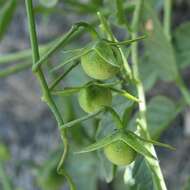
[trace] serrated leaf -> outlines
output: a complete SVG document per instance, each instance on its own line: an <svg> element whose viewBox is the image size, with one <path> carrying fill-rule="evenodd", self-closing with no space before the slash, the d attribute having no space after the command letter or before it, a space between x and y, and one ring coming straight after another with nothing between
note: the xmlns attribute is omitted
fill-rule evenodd
<svg viewBox="0 0 190 190"><path fill-rule="evenodd" d="M149 34L149 36L145 41L144 39L145 48L145 52L147 56L147 61L151 62L153 63L158 74L160 78L161 79L167 81L175 81L178 75L177 67L176 62L175 56L172 45L171 44L166 37L161 24L153 8L150 6L149 1L145 1L144 4L144 13L145 13L144 17L146 22L149 22L149 24L152 28L148 30Z"/></svg>
<svg viewBox="0 0 190 190"><path fill-rule="evenodd" d="M154 190L153 182L152 177L152 176L151 172L146 163L143 157L138 157L135 162L135 164L133 170L133 177L135 180L135 184L130 187L129 190Z"/></svg>
<svg viewBox="0 0 190 190"><path fill-rule="evenodd" d="M149 157L153 159L156 159L149 151L142 142L141 142L136 138L129 133L124 133L126 134L122 134L120 137L120 141L121 140L127 144L137 152L142 155L146 157Z"/></svg>
<svg viewBox="0 0 190 190"><path fill-rule="evenodd" d="M184 105L176 104L171 100L168 98L164 96L156 96L149 101L147 105L147 118L148 128L150 135L152 139L158 139L162 132L168 128L171 121L175 118L177 114L181 112L181 111L184 107ZM136 120L138 116L138 113L136 113L130 121L129 124L129 128L134 131L136 128L136 124L137 126Z"/></svg>
<svg viewBox="0 0 190 190"><path fill-rule="evenodd" d="M139 70L140 78L143 83L143 86L145 90L146 91L152 90L151 89L155 84L158 78L157 68L156 70L154 62L150 62L148 57L145 55L141 58L139 66Z"/></svg>
<svg viewBox="0 0 190 190"><path fill-rule="evenodd" d="M163 96L159 96L152 98L147 107L147 119L149 132L152 138L154 139L159 137L164 130L168 127L170 123L183 108L183 105L177 105L168 98Z"/></svg>
<svg viewBox="0 0 190 190"><path fill-rule="evenodd" d="M178 63L179 67L183 69L189 65L190 65L190 37L189 39L190 33L190 22L186 22L177 27L176 30L174 32L174 45L176 53L177 61L177 65Z"/></svg>
<svg viewBox="0 0 190 190"><path fill-rule="evenodd" d="M102 148L118 140L119 137L118 134L114 133L116 134L110 134L112 135L103 138L99 140L95 143L88 146L82 150L78 152L75 153L85 153L94 151Z"/></svg>

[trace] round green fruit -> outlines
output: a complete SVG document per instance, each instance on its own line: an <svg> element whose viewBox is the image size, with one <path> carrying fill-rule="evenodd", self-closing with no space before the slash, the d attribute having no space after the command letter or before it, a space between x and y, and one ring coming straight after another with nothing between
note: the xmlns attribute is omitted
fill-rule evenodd
<svg viewBox="0 0 190 190"><path fill-rule="evenodd" d="M95 85L91 85L83 89L79 92L79 95L78 100L81 107L85 112L90 113L95 112L103 108L101 107L103 106L110 106L112 102L112 94L110 89L109 88L101 87Z"/></svg>
<svg viewBox="0 0 190 190"><path fill-rule="evenodd" d="M92 78L99 80L105 80L114 77L119 70L118 68L112 65L107 62L101 57L100 57L96 51L90 51L90 52L86 54L81 57L81 63L82 67L86 74Z"/></svg>
<svg viewBox="0 0 190 190"><path fill-rule="evenodd" d="M122 141L117 141L115 142L110 144L104 148L104 152L108 160L112 162L113 164L118 165L128 165L134 161L136 156L136 151L129 146L125 143Z"/></svg>

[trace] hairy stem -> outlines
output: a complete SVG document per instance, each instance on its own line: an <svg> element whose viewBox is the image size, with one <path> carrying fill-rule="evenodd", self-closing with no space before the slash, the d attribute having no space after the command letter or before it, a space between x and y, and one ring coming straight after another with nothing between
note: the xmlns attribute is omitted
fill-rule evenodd
<svg viewBox="0 0 190 190"><path fill-rule="evenodd" d="M131 47L132 59L132 68L134 77L136 82L136 86L138 94L138 98L140 99L139 106L139 115L142 126L143 129L140 128L139 131L143 130L143 134L145 135L148 140L150 137L148 130L147 124L146 113L146 105L145 94L144 90L143 85L140 79L139 74L138 63L139 65L138 56L138 47L137 43L133 43ZM153 179L155 188L157 190L167 190L164 179L158 160L152 159L150 158L146 158L146 162L148 165L152 172ZM136 2L136 6L132 22L132 29L133 33L132 34L132 39L134 39L137 37L137 33L133 31L139 31L138 30L140 16L141 8L143 4L143 0L139 0L137 1ZM157 157L155 150L153 145L150 145L147 147L152 154L153 156Z"/></svg>

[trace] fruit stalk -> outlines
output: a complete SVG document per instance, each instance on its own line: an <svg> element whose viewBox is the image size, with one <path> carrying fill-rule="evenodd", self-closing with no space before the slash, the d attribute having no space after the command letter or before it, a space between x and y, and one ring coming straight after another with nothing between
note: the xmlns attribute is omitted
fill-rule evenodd
<svg viewBox="0 0 190 190"><path fill-rule="evenodd" d="M136 83L136 88L138 93L138 97L140 101L139 104L139 114L140 120L142 124L142 128L139 129L140 133L143 133L146 138L146 139L150 139L150 136L148 130L146 115L146 104L144 88L139 76L138 61L138 47L137 43L133 43L131 47L132 59L132 67L133 75L135 79ZM164 179L158 160L146 157L146 162L152 172L153 180L155 189L158 190L167 190ZM138 29L140 16L141 10L143 4L143 0L140 0L136 1L136 6L133 17L132 24L132 31L137 31ZM150 145L147 147L154 157L155 156L157 159L157 156L153 145ZM135 39L137 36L137 32L132 32L132 39Z"/></svg>

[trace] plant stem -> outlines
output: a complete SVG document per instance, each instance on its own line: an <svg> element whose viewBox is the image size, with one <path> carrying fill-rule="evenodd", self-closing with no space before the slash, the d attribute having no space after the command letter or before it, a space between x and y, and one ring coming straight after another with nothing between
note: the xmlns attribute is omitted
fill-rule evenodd
<svg viewBox="0 0 190 190"><path fill-rule="evenodd" d="M23 63L21 64L10 66L7 68L1 71L0 72L0 78L6 77L6 76L17 73L26 69L30 68L32 65L31 63Z"/></svg>
<svg viewBox="0 0 190 190"><path fill-rule="evenodd" d="M30 38L32 50L33 60L33 65L37 64L36 63L40 58L38 44L36 31L35 22L33 11L33 7L32 0L25 0L27 14L28 20L28 25L30 34ZM64 124L62 117L51 95L45 78L40 66L39 66L38 70L35 73L40 83L42 89L43 99L47 104L50 108L54 115L57 121L59 129L62 124ZM59 165L60 167L62 166L68 151L68 142L66 134L66 130L60 130L61 134L61 136L64 146L64 150L63 155L61 161ZM66 179L67 179L71 189L75 189L74 185L69 180L68 175L66 175Z"/></svg>
<svg viewBox="0 0 190 190"><path fill-rule="evenodd" d="M106 32L108 40L110 40L114 42L118 42L113 33L112 32L112 31L109 25L104 16L101 12L98 12L97 14L101 23L103 27L104 32ZM119 51L123 62L123 65L125 69L127 71L127 75L131 80L132 78L132 72L128 62L125 58L125 54L122 49L118 46Z"/></svg>
<svg viewBox="0 0 190 190"><path fill-rule="evenodd" d="M13 53L9 53L5 55L1 55L0 58L0 65L4 65L9 63L18 61L22 60L29 59L32 57L32 53L31 49L26 49L28 50L25 50ZM41 53L43 54L49 47L51 43L52 45L52 41L49 45L49 43L40 47L39 49L40 51L40 55Z"/></svg>
<svg viewBox="0 0 190 190"><path fill-rule="evenodd" d="M171 41L171 22L172 6L172 0L165 0L164 3L164 21L163 25L165 34L168 40ZM190 105L190 94L187 87L186 86L182 78L182 77L178 71L178 75L176 81L175 81L182 94L182 95L184 98L187 104Z"/></svg>
<svg viewBox="0 0 190 190"><path fill-rule="evenodd" d="M91 34L93 38L100 38L98 34L94 28L90 25L87 23L83 22L79 22L79 23L74 24L68 32L60 38L58 42L52 47L50 49L46 54L42 56L42 58L37 60L35 65L33 67L33 71L36 72L39 66L40 66L49 58L59 49L68 42L69 39L77 32L78 32L80 27L82 27L86 29Z"/></svg>
<svg viewBox="0 0 190 190"><path fill-rule="evenodd" d="M148 130L147 124L146 113L146 104L144 88L139 76L138 62L138 47L137 43L133 43L131 46L132 60L132 67L134 78L137 81L136 86L138 94L138 98L140 99L139 106L139 115L142 125L143 128L143 133L145 133L147 139L151 138L150 137ZM158 160L155 160L150 158L146 158L146 162L151 170L152 172L153 179L155 188L157 190L167 190L163 176ZM136 1L136 6L135 11L133 16L132 25L132 29L133 33L132 34L132 39L134 39L137 37L137 33L133 31L139 31L138 30L139 22L141 10L143 4L143 0L140 0ZM150 145L147 147L152 154L153 156L157 157L155 150L153 145ZM142 129L138 129L141 131Z"/></svg>
<svg viewBox="0 0 190 190"><path fill-rule="evenodd" d="M164 31L166 36L169 41L171 40L171 12L172 0L164 0L164 18L163 23Z"/></svg>
<svg viewBox="0 0 190 190"><path fill-rule="evenodd" d="M78 62L75 63L70 67L61 75L56 79L54 79L56 80L51 83L53 84L50 84L49 90L51 90L52 91L63 78L73 69L80 63Z"/></svg>
<svg viewBox="0 0 190 190"><path fill-rule="evenodd" d="M0 164L0 179L2 180L0 180L2 184L3 190L12 190L10 182L7 175L6 175L3 167L1 163Z"/></svg>
<svg viewBox="0 0 190 190"><path fill-rule="evenodd" d="M26 4L28 19L30 35L31 44L32 48L33 61L33 65L37 64L36 63L40 58L38 46L36 30L35 25L33 12L32 7L32 0L25 0ZM49 92L48 86L46 80L42 71L40 67L37 73L36 71L36 75L41 85L42 90L43 94L43 100L49 105L53 112L56 118L59 125L59 126L64 123L63 122L62 117L57 108L57 107L54 102Z"/></svg>

